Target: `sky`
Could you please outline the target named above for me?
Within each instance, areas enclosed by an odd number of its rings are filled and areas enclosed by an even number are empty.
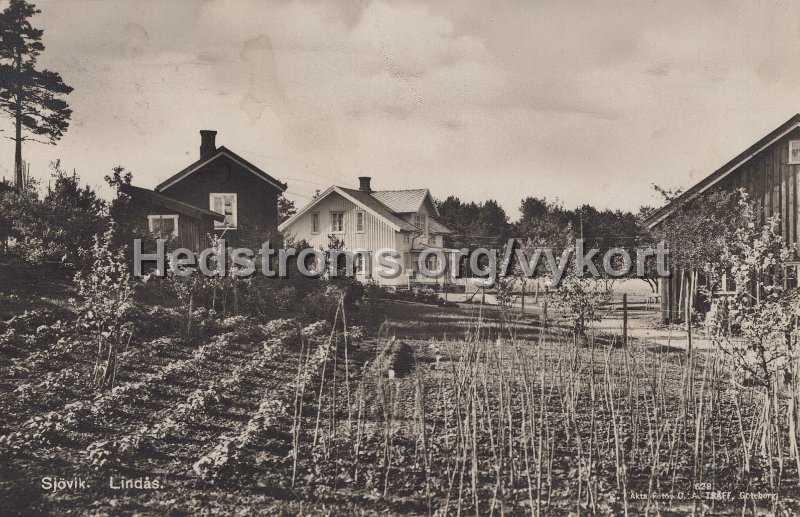
[[[45,31],[41,66],[58,71],[74,91],[68,98],[74,113],[69,129],[56,146],[27,143],[22,150],[34,176],[47,182],[50,162],[57,159],[107,195],[102,177],[118,164],[133,172],[135,185],[153,187],[198,158],[201,129],[217,130],[217,146],[222,144],[289,185],[287,196],[301,206],[330,185],[358,186],[358,176],[371,176],[373,189],[428,188],[437,199],[453,194],[465,201],[498,200],[515,219],[521,199],[529,195],[560,201],[568,208],[587,203],[603,208],[630,210],[661,203],[651,186],[690,187],[800,110],[800,1],[614,1],[360,0],[238,1],[40,0],[33,24]],[[13,177],[13,142],[0,138],[0,176]],[[14,134],[9,118],[2,118],[0,137]]]

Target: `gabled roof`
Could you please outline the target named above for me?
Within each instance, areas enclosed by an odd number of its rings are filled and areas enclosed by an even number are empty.
[[[424,202],[426,198],[430,196],[428,189],[411,189],[409,190],[395,190],[373,191],[371,195],[395,213],[414,213],[418,211]]]
[[[430,217],[428,220],[429,231],[435,234],[449,234],[453,232],[447,227]]]
[[[428,189],[422,189],[403,191],[386,191],[367,193],[357,189],[353,189],[337,186],[332,186],[320,194],[313,200],[290,218],[279,225],[279,230],[283,231],[333,192],[337,193],[385,222],[397,231],[421,232],[421,229],[396,214],[400,213],[416,212],[426,198],[431,197]],[[428,222],[429,231],[435,234],[452,233],[447,227],[429,217]],[[395,207],[400,207],[402,211],[395,210],[384,202],[378,194],[390,193],[414,193],[407,195],[403,194],[396,196],[391,196]],[[415,203],[416,209],[408,210]]]
[[[220,221],[224,221],[224,215],[219,213],[208,210],[183,202],[155,192],[151,190],[131,185],[124,185],[120,188],[124,193],[150,202],[154,204],[162,206],[179,213],[188,215],[195,218],[208,217]]]
[[[282,192],[286,191],[287,185],[274,178],[265,172],[235,153],[223,146],[215,150],[211,157],[198,160],[160,184],[154,189],[157,191],[162,191],[181,181],[209,163],[221,157],[226,157],[261,179],[265,181]]]
[[[398,230],[411,231],[419,231],[419,228],[392,213],[393,211],[382,202],[371,195],[356,189],[337,187],[343,192],[349,195],[362,206],[370,209],[379,216],[392,223]]]
[[[360,206],[385,222],[390,226],[397,231],[420,231],[417,227],[395,215],[384,205],[368,194],[357,190],[336,186],[332,186],[320,194],[309,203],[290,218],[279,225],[278,229],[282,231],[293,223],[312,208],[332,193],[335,192],[352,202]]]
[[[729,175],[760,152],[796,128],[800,127],[800,113],[798,113],[721,167],[684,192],[675,199],[646,218],[643,222],[648,228],[652,228],[670,215],[677,207],[707,190]]]

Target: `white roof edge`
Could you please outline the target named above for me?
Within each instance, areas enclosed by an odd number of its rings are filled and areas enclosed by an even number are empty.
[[[426,198],[430,198],[431,203],[434,209],[434,212],[437,217],[441,216],[440,215],[434,199],[429,189],[425,188],[426,193],[420,205],[420,208],[424,202]],[[419,206],[418,209],[419,211]]]
[[[341,196],[382,220],[396,231],[401,231],[401,228],[391,221],[373,210],[345,192],[340,188],[336,186],[331,186],[290,218],[282,223],[278,227],[279,231],[283,231],[297,220],[304,214],[308,212],[309,210],[332,192],[336,192]]]
[[[156,187],[156,192],[161,192],[166,189],[183,180],[198,170],[219,157],[224,155],[256,176],[269,184],[274,186],[283,192],[285,189],[283,185],[276,183],[265,177],[260,173],[253,170],[253,168],[243,163],[227,152],[227,150],[223,150],[210,158],[192,168],[160,187]]]
[[[800,126],[800,122],[799,122],[792,125],[783,132],[743,159],[724,173],[692,195],[692,198],[704,192],[729,175],[765,149],[773,144],[784,136]],[[649,225],[648,224],[648,229],[652,228],[665,219],[671,214],[671,210],[663,214]]]
[[[299,210],[292,216],[284,222],[279,224],[278,229],[279,231],[283,231],[292,224],[304,214],[311,208],[324,198],[332,191],[336,188],[332,186],[327,189],[321,193],[305,206]]]

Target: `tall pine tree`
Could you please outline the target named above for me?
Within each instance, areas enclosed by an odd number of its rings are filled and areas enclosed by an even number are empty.
[[[43,31],[32,26],[29,19],[40,11],[34,5],[22,0],[11,0],[9,5],[0,15],[0,108],[13,118],[15,129],[15,179],[18,186],[23,184],[22,142],[29,140],[52,144],[59,140],[67,128],[72,111],[63,97],[71,92],[72,88],[64,83],[60,75],[56,72],[45,69],[37,69],[37,58],[45,48],[41,40]]]

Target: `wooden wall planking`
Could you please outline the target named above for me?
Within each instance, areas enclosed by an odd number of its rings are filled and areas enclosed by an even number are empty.
[[[715,188],[729,190],[741,188],[745,189],[753,203],[758,224],[764,224],[769,217],[776,215],[780,217],[780,230],[788,246],[800,244],[800,198],[800,164],[789,164],[789,140],[800,140],[800,128],[798,128],[753,156],[727,177],[720,181]],[[673,271],[671,277],[662,284],[663,290],[662,296],[668,296],[661,307],[669,313],[663,316],[666,321],[682,321],[683,309],[680,305],[680,296],[682,271]]]

